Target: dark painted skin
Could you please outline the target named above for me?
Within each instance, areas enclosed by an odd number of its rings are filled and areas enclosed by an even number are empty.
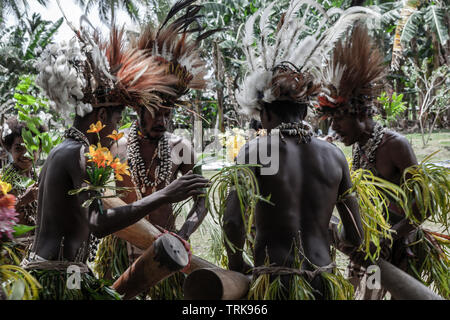
[[[417,164],[417,160],[413,150],[406,138],[396,132],[388,131],[384,135],[382,140],[376,152],[375,166],[376,170],[375,175],[391,182],[400,186],[404,170],[409,167]],[[347,146],[352,145],[358,141],[363,146],[369,139],[375,123],[373,119],[366,115],[358,116],[345,115],[337,117],[333,117],[332,128],[340,136],[340,140]],[[407,221],[403,212],[392,206],[389,213],[389,222],[394,226],[391,228],[397,232],[394,236],[394,240],[406,236],[416,228]]]
[[[198,175],[188,174],[175,181],[162,190],[129,205],[107,210],[101,215],[94,205],[89,208],[82,208],[82,203],[90,197],[86,192],[78,195],[68,195],[68,191],[83,186],[86,175],[86,159],[84,155],[87,151],[82,144],[71,139],[67,139],[52,150],[41,172],[40,181],[36,238],[31,250],[43,258],[50,260],[57,260],[62,249],[63,259],[73,261],[82,245],[88,241],[90,232],[99,238],[115,232],[135,223],[141,219],[151,211],[164,204],[182,201],[190,196],[199,194],[198,186],[204,187],[209,181]],[[121,112],[114,112],[112,116],[108,117],[105,109],[101,108],[84,117],[76,127],[82,132],[86,132],[91,124],[100,121],[107,126],[100,133],[101,142],[104,147],[110,145],[112,140],[106,137],[116,128],[121,118]],[[96,134],[87,134],[90,144],[96,144],[98,139]],[[64,237],[64,248],[59,247]],[[83,260],[88,257],[84,255]]]
[[[255,216],[256,238],[254,257],[255,266],[263,266],[267,251],[271,263],[291,267],[294,260],[295,254],[292,248],[294,242],[303,249],[303,253],[311,263],[317,266],[326,266],[331,263],[329,225],[333,210],[336,205],[344,227],[345,232],[342,236],[349,245],[359,246],[363,233],[356,199],[352,197],[346,198],[345,203],[351,211],[346,210],[342,203],[336,204],[339,196],[351,187],[348,165],[344,154],[332,144],[315,138],[308,144],[298,144],[298,137],[285,136],[286,144],[280,141],[279,170],[275,175],[260,175],[259,170],[255,170],[262,196],[272,195],[270,200],[275,206],[262,202],[258,203]],[[228,238],[240,249],[244,243],[244,233],[241,215],[236,193],[232,192],[228,200],[224,221],[224,230]],[[261,115],[263,127],[269,131],[282,122],[297,122],[302,119],[295,117],[280,118],[269,111],[264,110]],[[240,252],[233,253],[227,246],[229,261],[229,269],[245,273],[250,268],[244,261]],[[253,153],[258,145],[270,141],[270,136],[257,138],[249,142],[240,152]],[[322,293],[323,286],[317,277],[311,284]],[[302,267],[311,270],[311,266],[306,260]],[[299,257],[303,258],[299,251]]]
[[[140,140],[140,145],[141,155],[145,163],[147,169],[149,168],[154,152],[160,138],[165,134],[169,139],[169,144],[171,149],[180,143],[184,146],[182,150],[190,152],[190,163],[172,164],[172,174],[170,181],[176,180],[178,173],[184,174],[194,168],[194,154],[193,149],[189,141],[166,132],[171,116],[171,108],[160,108],[155,114],[155,119],[147,109],[143,112],[143,119],[141,119],[142,133],[146,138]],[[204,197],[194,197],[194,203],[193,207],[189,213],[185,222],[177,234],[187,240],[190,236],[199,226],[207,214]],[[161,206],[154,210],[146,217],[151,223],[162,227],[169,230],[175,230],[175,218],[171,204],[166,204]],[[122,160],[127,159],[127,136],[119,141],[117,153]],[[134,187],[131,177],[127,176],[118,185],[122,187]],[[125,202],[130,203],[137,200],[137,196],[135,192],[129,192],[124,199]],[[157,164],[155,159],[150,170],[150,181],[155,179],[154,175]],[[147,187],[144,196],[152,194],[152,187]],[[156,187],[156,190],[160,190],[164,187],[163,183]],[[182,151],[179,156],[183,156]]]

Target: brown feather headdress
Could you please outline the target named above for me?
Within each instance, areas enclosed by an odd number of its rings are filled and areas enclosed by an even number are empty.
[[[45,51],[36,65],[39,72],[36,82],[44,90],[51,101],[50,106],[60,113],[64,118],[69,119],[71,110],[82,117],[89,113],[96,107],[102,107],[136,105],[157,105],[162,102],[161,98],[155,94],[154,90],[165,90],[167,83],[176,83],[176,79],[165,73],[165,69],[158,64],[155,60],[147,56],[144,51],[136,49],[126,43],[123,29],[111,28],[109,39],[103,41],[97,31],[89,32],[83,28],[77,30],[69,23],[77,35],[68,42],[64,41],[51,46]],[[83,15],[79,22],[86,21],[90,24]],[[166,93],[173,94],[172,90]]]
[[[182,0],[175,3],[159,28],[155,28],[149,24],[143,30],[137,39],[132,40],[133,46],[139,50],[143,50],[163,67],[165,68],[166,74],[175,76],[177,80],[176,84],[170,83],[165,83],[165,88],[161,87],[157,90],[162,98],[167,101],[170,105],[191,89],[204,89],[206,85],[205,77],[206,73],[206,62],[201,58],[199,49],[201,41],[218,30],[211,30],[200,34],[200,28],[195,28],[190,26],[200,17],[198,14],[202,7],[201,5],[192,5],[197,0]],[[175,15],[185,9],[186,9],[184,14],[169,24],[168,23]],[[198,36],[194,39],[193,34],[198,32]],[[174,94],[167,93],[174,90]]]
[[[383,86],[383,77],[385,73],[385,68],[383,64],[383,57],[380,51],[374,46],[365,26],[358,24],[354,28],[350,37],[344,42],[339,42],[333,51],[331,60],[326,68],[322,71],[322,83],[321,92],[318,98],[319,102],[317,106],[319,112],[326,117],[336,114],[350,113],[351,114],[366,114],[370,115],[374,112],[373,105],[373,100],[375,96]]]

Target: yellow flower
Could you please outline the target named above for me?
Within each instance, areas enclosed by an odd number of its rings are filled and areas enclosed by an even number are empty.
[[[101,121],[98,121],[95,125],[93,124],[90,125],[90,129],[88,131],[87,129],[87,133],[98,133],[106,126],[102,124]]]
[[[237,156],[240,150],[245,144],[246,142],[245,137],[245,133],[243,130],[236,128],[233,129],[228,131],[222,136],[224,140],[224,144],[226,148],[227,152],[227,160],[230,162],[234,162],[234,160]]]
[[[123,181],[122,175],[130,175],[130,173],[128,170],[129,166],[128,168],[127,162],[121,163],[119,159],[117,158],[115,158],[113,162],[109,165],[114,169],[116,179],[120,181]]]
[[[106,137],[108,137],[114,140],[114,141],[118,141],[119,140],[123,137],[124,133],[123,132],[119,133],[115,130],[111,134]]]
[[[11,184],[4,182],[0,180],[0,189],[4,196],[5,195],[12,189],[12,188]]]

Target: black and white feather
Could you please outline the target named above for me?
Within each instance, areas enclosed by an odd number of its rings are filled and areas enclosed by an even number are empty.
[[[307,72],[317,79],[321,79],[321,69],[324,58],[330,51],[335,43],[355,21],[363,17],[380,15],[371,9],[360,7],[353,7],[345,11],[338,8],[332,8],[327,11],[318,3],[312,0],[292,0],[284,15],[275,19],[271,19],[274,12],[276,1],[261,9],[251,16],[245,24],[242,42],[248,68],[245,78],[240,88],[236,93],[236,98],[241,108],[241,112],[255,118],[259,118],[259,113],[263,102],[271,103],[277,99],[272,90],[272,81],[276,66],[284,63],[288,63],[293,65],[303,72]],[[273,20],[281,20],[277,28]]]

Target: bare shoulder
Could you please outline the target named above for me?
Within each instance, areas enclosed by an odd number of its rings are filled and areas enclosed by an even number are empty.
[[[72,161],[75,157],[75,159],[83,152],[88,152],[83,146],[83,145],[77,142],[72,140],[66,139],[60,144],[58,146],[51,150],[49,157],[56,158],[59,160]]]
[[[406,137],[394,131],[388,130],[384,135],[382,143],[380,144],[380,148],[381,152],[388,154],[392,161],[400,167],[407,167],[411,165],[417,164],[417,160],[411,145]]]
[[[387,130],[384,135],[383,138],[381,145],[390,148],[395,148],[399,147],[406,148],[411,148],[411,146],[408,140],[404,136],[397,132],[389,130]]]
[[[56,165],[66,167],[71,170],[75,167],[80,167],[83,161],[84,157],[82,157],[85,152],[88,152],[82,144],[66,138],[63,142],[53,149],[51,151],[47,159],[48,162],[54,164],[52,165],[58,164]]]
[[[312,145],[316,148],[318,149],[319,154],[327,154],[341,162],[343,162],[347,163],[347,161],[345,155],[341,149],[336,145],[333,143],[320,139],[313,137],[311,141]]]

